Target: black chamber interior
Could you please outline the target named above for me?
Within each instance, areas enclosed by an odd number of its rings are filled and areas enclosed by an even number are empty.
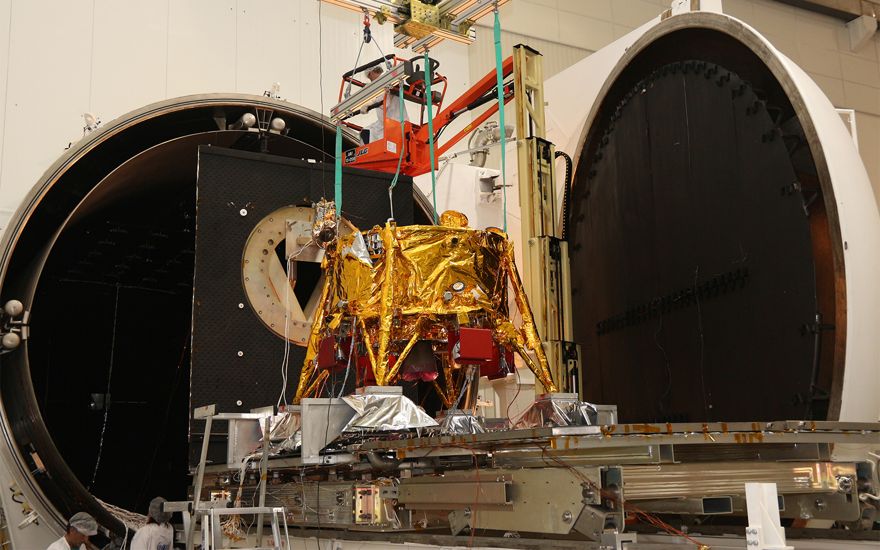
[[[581,345],[585,366],[584,389],[590,401],[617,404],[623,421],[735,421],[810,418],[825,418],[831,377],[834,305],[827,222],[815,168],[801,126],[784,91],[760,59],[744,45],[720,33],[703,29],[674,32],[652,43],[629,64],[609,90],[581,155],[567,213],[573,287],[576,339]]]
[[[236,132],[207,132],[170,141],[132,160],[109,178],[85,200],[82,214],[75,216],[60,236],[42,272],[32,308],[32,335],[28,348],[34,391],[44,420],[58,451],[80,482],[98,498],[130,510],[144,512],[150,499],[159,494],[173,501],[186,498],[189,385],[197,148],[198,144],[222,145],[245,150],[260,150],[256,135]],[[285,156],[316,157],[314,146],[278,136],[270,136],[269,151]]]
[[[321,148],[332,150],[332,129],[322,133],[317,123],[288,115],[288,136],[270,135],[263,144],[254,133],[218,131],[216,107],[194,107],[144,120],[103,143],[68,168],[37,206],[8,262],[8,274],[1,291],[4,299],[25,296],[34,277],[39,277],[31,306],[31,336],[25,353],[5,355],[2,373],[3,400],[16,440],[44,493],[65,517],[78,510],[92,511],[103,525],[119,528],[119,523],[91,499],[75,480],[100,499],[133,511],[144,512],[150,499],[158,494],[175,501],[186,498],[189,385],[189,346],[192,300],[196,165],[198,145],[207,144],[297,158],[322,159]],[[39,254],[72,212],[76,212],[59,236],[40,272]],[[233,121],[245,111],[245,107],[227,105],[221,114]],[[428,221],[420,208],[415,208],[418,221]],[[46,467],[39,472],[31,451]],[[96,185],[115,169],[100,187]]]

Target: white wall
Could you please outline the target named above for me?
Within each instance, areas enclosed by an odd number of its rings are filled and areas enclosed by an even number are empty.
[[[68,143],[82,136],[83,112],[93,112],[106,122],[134,109],[159,100],[193,93],[230,92],[261,94],[275,82],[281,82],[281,96],[294,103],[326,114],[337,101],[341,74],[353,67],[362,36],[361,15],[315,0],[0,0],[0,221],[0,227],[45,169],[59,157]],[[467,46],[445,42],[431,53],[441,60],[442,73],[450,78],[449,98],[454,98],[469,87]],[[372,24],[373,34],[386,54],[393,52],[391,26]],[[376,46],[366,45],[360,63],[380,56]],[[410,58],[412,52],[396,52]]]
[[[767,37],[777,48],[808,72],[836,107],[855,109],[860,151],[872,182],[877,201],[880,206],[880,33],[876,33],[864,47],[857,51],[851,51],[845,24],[840,20],[783,4],[774,0],[722,0],[724,12],[745,21]],[[561,70],[557,59],[568,59],[579,54],[586,56],[651,19],[670,6],[671,0],[513,0],[501,10],[502,28],[506,31],[502,41],[506,48],[505,38],[525,35],[536,37],[542,41],[537,47],[544,55],[549,76]],[[476,67],[491,66],[492,54],[483,43],[470,50],[472,76]],[[477,33],[491,42],[491,29],[480,27]]]
[[[359,14],[310,0],[0,0],[0,49],[0,228],[29,188],[70,142],[81,136],[83,112],[95,112],[104,122],[151,102],[190,93],[213,92],[263,93],[276,81],[282,83],[281,95],[290,101],[326,113],[336,101],[341,73],[351,68],[362,36]],[[755,26],[788,56],[805,68],[837,106],[856,109],[861,152],[880,200],[880,34],[859,52],[850,52],[843,22],[768,0],[724,0],[725,10]],[[669,5],[669,0],[511,0],[501,10],[505,54],[515,42],[528,42],[544,54],[546,73],[549,77],[658,14]],[[446,42],[433,52],[450,82],[449,98],[455,98],[495,65],[490,15],[477,27],[478,43],[472,47]],[[386,53],[391,53],[391,27],[373,25],[374,32]],[[321,13],[323,48],[319,48],[318,9]],[[363,54],[368,60],[379,55],[374,47]]]

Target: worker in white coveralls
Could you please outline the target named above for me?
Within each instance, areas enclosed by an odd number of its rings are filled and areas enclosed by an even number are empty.
[[[85,512],[78,512],[69,519],[64,536],[50,545],[46,550],[87,550],[88,547],[89,537],[97,534],[97,523],[94,517]]]
[[[170,525],[171,513],[164,511],[163,506],[166,501],[163,497],[157,497],[151,500],[149,507],[147,523],[136,532],[131,544],[131,550],[172,550],[173,546],[174,531],[172,526]]]
[[[398,93],[386,92],[382,102],[376,103],[372,105],[368,105],[361,108],[361,113],[364,114],[371,110],[376,110],[377,121],[365,127],[361,132],[361,139],[364,144],[382,140],[384,136],[386,111],[383,107],[383,104],[387,104],[387,116],[396,120],[400,120],[400,115],[402,104]],[[381,64],[375,66],[368,70],[366,76],[371,82],[376,80],[383,72],[383,68]],[[404,106],[403,112],[405,121],[409,119]]]

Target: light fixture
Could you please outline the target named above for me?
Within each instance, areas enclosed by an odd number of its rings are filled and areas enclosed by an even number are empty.
[[[251,128],[256,122],[256,118],[254,114],[249,112],[244,114],[234,123],[228,126],[228,130],[246,130]]]

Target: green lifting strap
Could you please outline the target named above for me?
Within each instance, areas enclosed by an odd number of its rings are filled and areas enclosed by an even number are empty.
[[[335,172],[334,199],[336,207],[336,214],[337,220],[341,218],[343,198],[342,195],[342,130],[341,125],[337,124],[336,127],[335,152]]]
[[[506,181],[506,142],[503,83],[503,66],[501,42],[501,30],[498,10],[497,5],[494,14],[494,38],[496,65],[497,88],[501,144],[501,169],[502,175],[503,215],[503,229],[506,234],[507,231],[507,204]]]
[[[424,75],[426,86],[426,104],[428,112],[428,120],[429,142],[431,176],[432,194],[433,216],[435,225],[439,223],[438,218],[436,198],[435,148],[434,143],[433,108],[433,101],[431,85],[432,83],[432,76],[430,68],[430,60],[428,51],[426,50],[424,56]]]

